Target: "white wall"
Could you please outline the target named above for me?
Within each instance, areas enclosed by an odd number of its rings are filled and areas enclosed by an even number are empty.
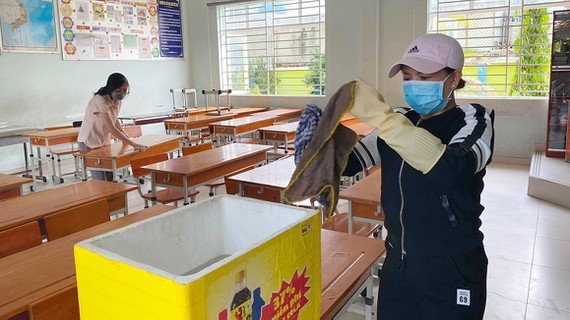
[[[199,89],[219,88],[215,9],[205,5],[212,0],[195,0],[184,2],[183,13],[185,61],[143,62],[124,61],[118,62],[99,61],[71,62],[62,60],[60,55],[3,53],[0,57],[0,120],[18,124],[44,126],[65,122],[68,115],[82,114],[86,104],[93,92],[103,85],[109,73],[117,71],[124,73],[131,82],[131,94],[124,103],[122,114],[140,113],[156,111],[155,105],[172,103],[168,89],[180,87],[195,87]],[[356,1],[336,0],[327,0],[326,13],[327,97],[306,96],[302,97],[262,97],[232,96],[232,104],[239,106],[260,105],[275,107],[297,107],[312,103],[324,107],[330,96],[343,84],[357,77],[361,77],[379,89],[388,103],[394,106],[403,105],[401,94],[401,77],[388,79],[387,72],[391,65],[398,60],[406,47],[415,37],[426,32],[426,0],[360,0]],[[467,99],[497,109],[495,156],[530,158],[534,142],[544,142],[546,127],[546,101],[509,99],[475,100]],[[21,146],[0,148],[0,172],[22,165]],[[198,103],[202,104],[203,100],[199,97]]]

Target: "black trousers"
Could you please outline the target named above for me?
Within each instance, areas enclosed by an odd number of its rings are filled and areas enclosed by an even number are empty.
[[[378,297],[378,319],[385,320],[472,320],[478,320],[483,319],[486,300],[486,282],[488,261],[483,246],[463,254],[448,256],[428,257],[416,259],[406,258],[402,262],[399,252],[389,251],[383,265],[380,275],[380,283]]]

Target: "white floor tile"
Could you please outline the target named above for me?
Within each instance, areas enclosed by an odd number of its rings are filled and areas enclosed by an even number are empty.
[[[541,200],[538,219],[537,234],[540,237],[570,241],[570,223],[570,209],[552,204]]]
[[[570,241],[552,239],[537,237],[535,247],[534,259],[533,263],[537,265],[570,271]]]
[[[525,320],[525,313],[526,303],[510,300],[493,293],[488,293],[486,307],[484,317],[485,320]]]
[[[563,270],[545,267],[534,265],[532,271],[531,285],[530,286],[528,303],[552,309],[570,312],[570,271]]]
[[[531,268],[530,264],[490,257],[489,259],[487,289],[488,294],[493,294],[506,299],[523,303],[527,303],[527,298]]]
[[[505,228],[501,230],[487,228],[483,228],[485,250],[489,258],[498,258],[532,264],[533,259],[534,235],[530,236],[511,232],[510,228]]]
[[[570,319],[570,313],[562,311],[551,309],[546,308],[530,304],[528,304],[526,314],[526,320],[566,320]]]

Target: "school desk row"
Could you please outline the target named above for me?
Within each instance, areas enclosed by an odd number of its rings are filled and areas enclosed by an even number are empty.
[[[73,245],[78,242],[166,212],[174,208],[170,206],[158,205],[133,214],[119,218],[41,245],[11,255],[0,259],[0,319],[31,319],[70,320],[79,319],[77,292],[73,251]],[[347,308],[357,295],[366,287],[369,296],[367,301],[372,302],[372,271],[376,264],[384,253],[385,248],[382,240],[349,235],[332,231],[322,230],[321,235],[322,251],[322,284],[321,319],[331,319]],[[367,303],[366,318],[371,319],[372,314],[371,303]]]

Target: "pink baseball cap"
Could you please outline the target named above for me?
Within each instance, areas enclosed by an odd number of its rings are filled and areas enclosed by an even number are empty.
[[[452,37],[442,34],[427,34],[418,37],[412,42],[406,50],[402,58],[395,64],[391,68],[389,72],[389,77],[392,78],[401,70],[403,65],[408,66],[422,73],[429,74],[434,73],[447,67],[461,71],[464,64],[464,56],[462,47],[457,40]]]

